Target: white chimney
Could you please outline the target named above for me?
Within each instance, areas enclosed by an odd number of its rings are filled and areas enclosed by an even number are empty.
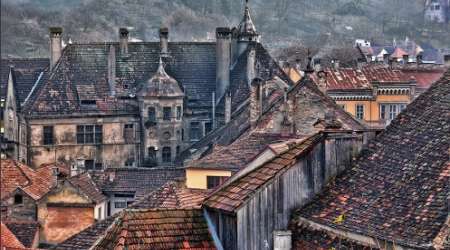
[[[61,57],[62,45],[62,38],[61,36],[62,32],[62,28],[60,27],[51,27],[50,29],[49,27],[50,35],[50,54],[51,52],[50,59],[50,70],[53,70],[54,67],[60,58]]]
[[[273,234],[274,240],[273,238],[274,245],[273,249],[276,250],[290,250],[292,247],[292,241],[291,237],[292,233],[290,230],[274,230]]]
[[[77,163],[72,163],[70,173],[70,177],[77,175],[78,173]]]
[[[84,158],[77,158],[77,173],[80,174],[84,172],[85,168],[85,163]]]

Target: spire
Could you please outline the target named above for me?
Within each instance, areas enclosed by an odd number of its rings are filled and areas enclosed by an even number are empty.
[[[259,35],[259,34],[254,25],[252,21],[249,13],[248,4],[248,0],[246,0],[245,6],[245,10],[243,18],[241,22],[238,27],[238,31],[240,34],[251,35]]]

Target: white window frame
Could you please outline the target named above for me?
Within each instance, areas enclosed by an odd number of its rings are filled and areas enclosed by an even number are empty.
[[[365,105],[363,104],[355,104],[355,117],[361,120],[364,120],[365,118]],[[361,107],[362,107],[362,116],[360,117],[359,115],[358,108]]]

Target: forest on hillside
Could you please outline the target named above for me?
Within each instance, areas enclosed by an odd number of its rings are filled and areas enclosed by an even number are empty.
[[[49,49],[48,27],[60,25],[63,29],[63,39],[66,43],[70,39],[75,42],[91,42],[118,41],[118,28],[123,27],[130,29],[130,38],[134,40],[153,41],[158,40],[158,31],[160,27],[168,27],[170,41],[208,41],[208,33],[214,34],[215,28],[224,26],[231,27],[237,26],[243,15],[245,0],[73,0],[72,0],[1,0],[1,55],[16,57],[47,57]],[[450,49],[450,23],[441,23],[424,20],[424,12],[430,0],[250,0],[248,4],[251,16],[261,36],[261,42],[270,49],[294,45],[319,46],[330,45],[352,45],[355,39],[363,39],[380,44],[386,44],[395,39],[409,38],[424,46]]]

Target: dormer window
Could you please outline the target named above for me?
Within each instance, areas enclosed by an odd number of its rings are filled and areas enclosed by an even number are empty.
[[[21,195],[15,195],[14,198],[14,204],[22,204],[23,200],[23,196]]]
[[[96,100],[81,100],[81,105],[96,105]]]

